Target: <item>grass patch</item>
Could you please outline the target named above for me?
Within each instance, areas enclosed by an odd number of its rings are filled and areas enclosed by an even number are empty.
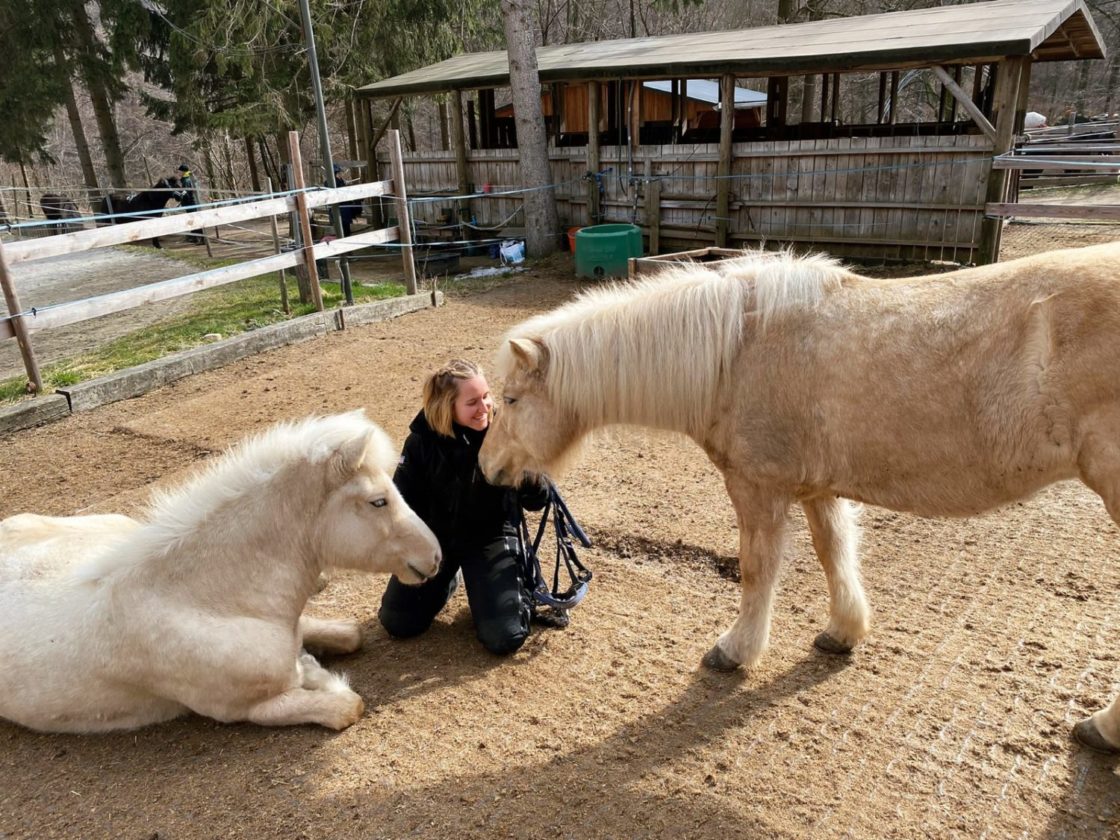
[[[47,365],[42,370],[45,392],[141,364],[204,343],[203,336],[217,332],[224,338],[314,312],[313,304],[299,305],[295,280],[289,276],[288,288],[292,311],[290,316],[283,313],[279,298],[279,274],[275,273],[252,278],[192,295],[188,311],[118,338],[90,352]],[[404,295],[406,290],[401,283],[383,283],[370,286],[354,284],[352,293],[356,303],[370,302]],[[11,402],[26,397],[26,377],[0,380],[0,402]],[[340,284],[327,283],[322,286],[324,308],[335,308],[343,299]],[[206,261],[206,267],[212,268],[237,261]]]

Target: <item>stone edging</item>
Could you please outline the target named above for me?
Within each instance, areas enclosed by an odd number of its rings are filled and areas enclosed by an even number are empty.
[[[315,313],[264,327],[207,345],[196,347],[102,377],[60,389],[55,393],[0,409],[0,435],[49,422],[112,402],[138,396],[180,378],[219,367],[257,353],[321,336],[333,331],[385,320],[433,306],[430,294],[420,294]],[[442,305],[443,294],[437,291],[434,305]]]

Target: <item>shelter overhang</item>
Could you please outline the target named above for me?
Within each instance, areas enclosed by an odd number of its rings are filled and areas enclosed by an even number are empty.
[[[1012,56],[1030,56],[1037,61],[1103,58],[1106,50],[1083,0],[993,0],[986,2],[756,28],[550,46],[537,48],[538,70],[542,82],[578,82],[598,80],[715,77],[729,73],[745,77],[779,76],[817,72],[875,71],[948,64],[972,64],[996,61]],[[462,55],[359,88],[355,93],[368,97],[398,96],[509,86],[508,58],[505,50]]]

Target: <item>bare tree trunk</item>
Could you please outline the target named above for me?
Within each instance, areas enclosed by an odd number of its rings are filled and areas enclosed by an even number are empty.
[[[26,167],[22,159],[19,163],[19,167],[23,182],[28,210],[28,218],[32,220],[35,216],[30,184],[28,178]],[[16,215],[18,216],[18,210]]]
[[[232,151],[228,133],[223,133],[222,148],[226,173],[226,182],[230,196],[237,194],[238,188],[233,166]]]
[[[1079,115],[1083,115],[1087,116],[1087,110],[1085,94],[1088,84],[1090,64],[1086,61],[1080,62],[1080,69],[1076,91],[1075,112]]]
[[[250,185],[253,192],[257,193],[261,193],[261,186],[252,137],[247,135],[244,139],[245,150],[250,176]]]
[[[101,80],[92,75],[84,80],[90,95],[101,139],[110,181],[113,186],[122,189],[127,186],[124,157],[114,116],[113,107],[107,87]],[[90,55],[95,55],[99,46],[93,28],[84,6],[80,4],[74,4],[72,16],[75,24],[75,30],[83,50]]]
[[[535,40],[531,13],[527,0],[501,0],[507,44],[511,86],[518,143],[522,185],[530,191],[523,193],[527,251],[533,258],[556,251],[558,244],[559,222],[552,188],[547,140],[541,106],[541,89],[535,52]]]
[[[65,92],[65,105],[82,171],[85,184],[91,190],[96,191],[99,187],[91,155],[74,93],[72,79],[68,74]],[[56,42],[54,50],[56,64],[60,67],[67,67],[66,59],[60,44]]]
[[[357,103],[354,99],[350,98],[345,101],[345,108],[348,148],[351,162],[359,160],[357,135],[357,121],[355,117],[355,110]]]

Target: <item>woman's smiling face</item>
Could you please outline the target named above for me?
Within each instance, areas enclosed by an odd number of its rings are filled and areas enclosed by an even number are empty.
[[[461,381],[453,404],[454,420],[459,425],[479,431],[485,430],[489,425],[493,409],[493,402],[487,380],[482,375]]]

